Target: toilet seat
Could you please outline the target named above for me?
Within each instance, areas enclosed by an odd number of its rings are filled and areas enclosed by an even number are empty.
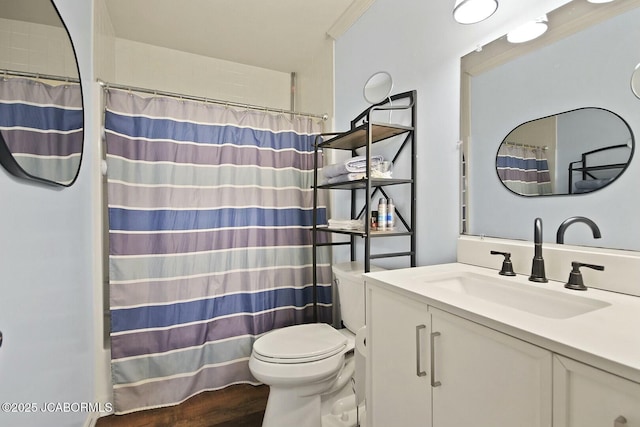
[[[328,324],[320,323],[291,326],[269,332],[256,340],[253,346],[253,353],[255,358],[262,361],[272,363],[290,364],[307,363],[325,359],[338,354],[345,352],[347,348],[347,337],[336,330]]]

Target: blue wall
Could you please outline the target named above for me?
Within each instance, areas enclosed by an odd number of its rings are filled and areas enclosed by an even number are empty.
[[[0,329],[4,335],[4,342],[0,351],[0,402],[34,403],[39,406],[47,402],[62,403],[92,402],[94,394],[94,317],[93,313],[91,173],[88,160],[95,154],[85,134],[84,162],[77,182],[70,188],[58,189],[35,185],[16,180],[2,169],[0,173],[0,291]],[[55,0],[56,4],[71,33],[78,57],[86,105],[91,104],[92,60],[92,2],[85,0]],[[82,426],[89,414],[85,412],[56,412],[20,413],[0,412],[0,426]],[[85,129],[92,129],[91,116],[85,112]]]
[[[470,169],[471,195],[471,234],[531,240],[531,225],[535,217],[542,217],[545,224],[545,241],[554,242],[556,230],[563,220],[571,216],[584,215],[595,221],[602,231],[602,239],[594,241],[587,227],[574,229],[564,242],[575,244],[640,251],[638,212],[640,201],[636,195],[640,172],[637,158],[632,160],[627,170],[611,185],[596,192],[575,196],[560,196],[537,198],[519,197],[506,190],[497,179],[494,160],[500,141],[517,125],[540,117],[584,107],[599,107],[615,112],[628,122],[636,138],[640,135],[639,101],[633,94],[630,87],[631,74],[639,60],[637,41],[640,37],[640,10],[635,9],[559,41],[473,78],[472,85],[472,131],[474,167]],[[627,143],[626,139],[607,131],[611,139],[599,141],[599,146]],[[577,160],[576,154],[571,158],[558,158],[557,167],[566,171],[569,160]],[[592,148],[587,141],[580,139],[581,152]],[[603,132],[607,127],[599,122],[599,131]]]
[[[362,94],[362,87],[370,75],[381,70],[390,72],[394,79],[394,93],[414,89],[418,90],[418,166],[417,201],[418,265],[456,261],[456,243],[459,231],[459,174],[460,154],[457,143],[459,139],[460,58],[474,49],[504,34],[518,25],[567,2],[559,0],[523,0],[515,2],[501,2],[498,11],[486,21],[473,25],[458,25],[452,18],[453,1],[376,0],[363,16],[335,44],[335,78],[336,130],[345,130],[353,117],[366,107]],[[397,206],[405,201],[395,200]]]

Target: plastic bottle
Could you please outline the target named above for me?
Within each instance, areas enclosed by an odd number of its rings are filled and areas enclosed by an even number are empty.
[[[378,230],[386,230],[387,220],[387,205],[386,200],[385,198],[381,198],[379,199],[378,210],[378,225],[377,223]]]
[[[395,223],[395,206],[391,197],[387,201],[387,216],[386,227],[389,231],[390,230],[394,229]]]

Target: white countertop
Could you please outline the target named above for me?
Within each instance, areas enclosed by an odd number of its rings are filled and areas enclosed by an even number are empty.
[[[368,273],[364,275],[367,284],[382,287],[418,299],[427,304],[555,352],[640,383],[640,297],[593,289],[578,291],[565,289],[563,282],[534,283],[528,280],[528,276],[520,275],[513,277],[500,276],[496,270],[459,263],[445,264]],[[534,287],[602,301],[611,305],[587,313],[564,319],[541,316],[427,283],[430,277],[451,272],[468,272],[496,278],[504,283],[512,282],[514,286]]]

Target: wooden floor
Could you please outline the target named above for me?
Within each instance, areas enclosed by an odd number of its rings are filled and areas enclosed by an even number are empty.
[[[235,385],[218,391],[204,392],[191,398],[180,405],[166,408],[155,409],[123,415],[112,415],[100,418],[95,427],[162,427],[166,426],[175,427],[261,427],[263,417],[269,390],[267,386]]]

